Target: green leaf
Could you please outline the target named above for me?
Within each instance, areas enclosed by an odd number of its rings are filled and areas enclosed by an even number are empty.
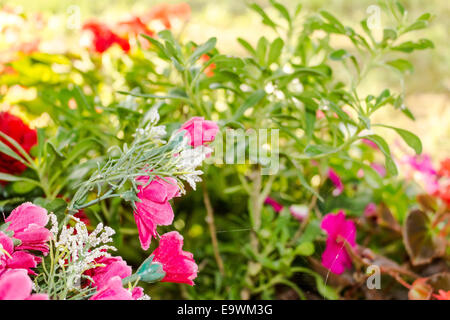
[[[163,44],[157,40],[145,34],[139,34],[146,39],[158,49],[160,57],[164,59],[165,60],[170,60],[169,55]]]
[[[254,48],[245,40],[241,38],[238,38],[237,40],[248,52],[254,56],[256,56],[256,52]]]
[[[410,258],[413,265],[420,265],[428,263],[435,257],[441,256],[445,253],[446,243],[445,238],[437,237],[431,228],[431,222],[429,216],[421,210],[413,210],[407,215],[405,222],[403,236],[403,241]]]
[[[32,160],[28,153],[26,152],[18,142],[1,131],[0,132],[0,137],[4,138],[4,139],[12,145],[20,154],[17,153],[12,149],[0,140],[0,152],[6,153],[7,154],[12,157],[28,166],[28,167],[32,167]]]
[[[385,157],[385,162],[387,170],[390,174],[394,176],[398,174],[398,170],[395,163],[392,158],[391,154],[390,149],[386,141],[381,137],[377,135],[368,135],[366,136],[359,137],[368,139],[372,141],[377,145],[384,155]]]
[[[9,147],[6,144],[1,141],[0,142],[0,153],[3,153],[18,161],[27,166],[29,166],[29,164],[21,157]]]
[[[266,94],[264,90],[260,89],[258,90],[257,90],[248,97],[235,113],[232,120],[237,121],[242,117],[246,110],[254,106],[258,103],[264,98]]]
[[[338,149],[330,146],[324,145],[307,145],[304,151],[305,154],[310,157],[316,157],[320,155],[320,156],[328,154],[332,154],[338,151]]]
[[[345,33],[345,28],[343,24],[336,18],[330,13],[324,10],[321,10],[320,13],[329,23],[341,33]]]
[[[151,255],[141,264],[136,273],[140,278],[140,280],[145,281],[143,282],[151,283],[156,282],[162,280],[165,276],[166,274],[161,264],[157,262],[153,262],[154,255]]]
[[[12,190],[17,194],[24,194],[28,193],[33,190],[36,186],[37,185],[32,184],[27,181],[23,181],[16,181],[13,183],[12,184]]]
[[[193,53],[188,59],[188,64],[192,64],[196,62],[202,55],[207,53],[211,51],[211,50],[215,48],[217,41],[218,40],[215,37],[211,38],[203,44],[197,47]]]
[[[400,16],[404,16],[406,11],[402,4],[398,1],[396,1],[396,7],[399,12],[402,15]]]
[[[305,129],[306,136],[308,139],[308,144],[311,139],[313,135],[315,126],[316,116],[315,112],[312,112],[308,110],[305,113],[306,126]]]
[[[382,42],[385,43],[389,40],[396,40],[397,38],[397,33],[394,29],[386,28],[383,31],[383,38]]]
[[[190,102],[190,99],[186,96],[172,94],[162,95],[149,94],[132,92],[120,91],[117,92],[120,94],[129,95],[137,97],[147,98],[162,99],[169,99],[182,100],[188,102]]]
[[[17,176],[0,172],[0,181],[7,181],[11,182],[16,181],[25,181],[28,183],[34,184],[34,185],[38,186],[40,185],[38,181],[30,179],[25,177]]]
[[[408,41],[401,44],[392,48],[392,50],[400,51],[404,52],[409,53],[415,50],[424,50],[430,48],[434,48],[434,46],[433,42],[427,39],[420,39],[418,42]]]
[[[264,11],[258,4],[254,3],[249,6],[249,7],[260,15],[264,24],[267,25],[275,30],[277,26]]]
[[[269,66],[273,63],[279,60],[284,44],[284,42],[281,38],[277,37],[272,43],[270,47],[267,61],[267,65]]]
[[[347,51],[343,49],[338,49],[340,50],[333,51],[330,55],[330,59],[338,61],[341,60],[343,60],[351,56]]]
[[[285,6],[273,0],[270,1],[272,5],[286,20],[289,24],[290,26],[292,23],[292,21],[288,11]]]
[[[261,37],[258,41],[256,49],[256,56],[260,65],[266,65],[266,60],[267,52],[269,44],[268,40],[264,37]]]
[[[386,125],[384,125],[378,124],[380,125],[375,125],[381,127],[389,128],[396,131],[408,145],[409,146],[417,153],[415,154],[421,154],[422,152],[422,145],[421,141],[416,135],[411,132],[407,130],[390,126]]]
[[[59,198],[52,200],[47,199],[39,197],[39,198],[34,199],[33,203],[46,209],[49,213],[53,213],[57,216],[58,220],[62,219],[64,217],[66,208],[67,208],[67,204],[65,200]]]
[[[313,243],[311,242],[303,242],[295,248],[295,253],[299,255],[306,256],[311,256],[313,253],[314,255],[315,248]]]
[[[414,70],[414,66],[408,61],[404,59],[398,59],[394,60],[388,61],[385,63],[395,68],[401,72],[402,73],[408,72],[412,73]]]

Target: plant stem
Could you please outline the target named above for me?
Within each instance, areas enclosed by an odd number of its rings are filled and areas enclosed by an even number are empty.
[[[214,214],[213,210],[207,189],[206,183],[204,181],[202,185],[203,193],[203,198],[207,214],[206,221],[208,225],[210,233],[215,259],[219,268],[220,274],[224,277],[225,273],[223,261],[220,255],[217,238],[216,229],[214,221]]]

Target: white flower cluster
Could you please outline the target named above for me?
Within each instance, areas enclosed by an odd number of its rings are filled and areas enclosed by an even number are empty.
[[[103,225],[102,223],[98,224],[94,231],[89,234],[86,225],[76,217],[70,216],[76,223],[74,227],[63,226],[58,236],[58,223],[55,214],[50,214],[52,226],[51,230],[59,265],[68,275],[69,282],[67,287],[72,288],[81,280],[82,273],[96,266],[95,260],[102,256],[109,257],[108,250],[116,250],[116,248],[106,244],[112,242],[111,236],[116,232],[111,228]]]
[[[188,143],[189,139],[183,139],[182,147],[181,151],[176,158],[176,169],[183,174],[178,177],[188,182],[191,187],[195,190],[196,188],[196,183],[202,181],[199,176],[203,174],[203,171],[195,169],[201,165],[208,155],[212,153],[213,149],[205,146],[199,146],[195,148],[191,148]]]
[[[163,125],[155,125],[159,122],[160,118],[157,107],[153,107],[144,115],[144,121],[148,124],[143,128],[138,128],[136,131],[136,135],[140,135],[146,139],[150,139],[160,143],[166,143],[162,139],[166,134],[166,127]]]

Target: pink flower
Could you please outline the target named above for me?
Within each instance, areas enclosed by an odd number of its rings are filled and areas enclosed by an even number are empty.
[[[31,279],[27,276],[27,271],[23,269],[9,269],[0,274],[0,300],[48,300],[48,296],[45,294],[31,294],[32,290],[32,283]]]
[[[51,239],[51,234],[49,230],[45,228],[49,218],[45,209],[35,205],[30,202],[27,202],[14,209],[10,215],[5,221],[10,223],[7,229],[14,232],[14,238],[21,240],[21,244],[14,249],[19,250],[32,250],[41,251],[44,255],[48,253],[49,250],[47,242]]]
[[[384,166],[380,164],[376,163],[372,163],[371,166],[381,177],[385,177],[386,175],[386,170]]]
[[[372,141],[368,139],[361,139],[362,142],[367,145],[376,150],[378,150],[379,149],[377,145],[377,144]]]
[[[133,297],[133,293],[123,287],[122,283],[122,279],[118,276],[114,276],[109,280],[107,284],[90,298],[90,300],[135,300]]]
[[[37,264],[41,262],[41,259],[25,251],[14,251],[14,245],[12,239],[2,232],[0,232],[0,272],[5,269],[26,269],[31,274],[37,274],[30,269],[35,268]]]
[[[134,212],[134,217],[138,228],[140,241],[141,245],[144,250],[148,249],[152,238],[158,236],[156,229],[157,225],[169,225],[173,222],[174,214],[172,208],[169,202],[172,198],[179,195],[179,188],[175,179],[166,177],[164,181],[162,178],[156,177],[147,185],[149,177],[143,176],[138,178],[138,182],[144,183],[138,187],[139,191],[137,195],[141,202],[136,202],[136,209]]]
[[[154,257],[153,262],[159,262],[162,266],[163,269],[166,274],[161,282],[185,283],[190,285],[194,285],[193,279],[197,278],[198,267],[193,258],[193,254],[182,250],[183,242],[183,238],[177,231],[172,231],[161,236],[160,242],[158,248],[153,253]]]
[[[108,285],[109,280],[114,277],[118,276],[122,279],[126,278],[132,274],[132,270],[130,266],[120,257],[107,257],[103,256],[95,260],[97,264],[101,264],[105,266],[100,266],[89,270],[84,273],[92,278],[93,282],[92,286],[101,289]]]
[[[215,137],[219,130],[219,128],[215,122],[213,121],[206,120],[202,117],[193,117],[181,126],[180,130],[186,130],[188,135],[190,139],[190,145],[194,147],[200,146],[206,143],[214,141]]]
[[[289,208],[289,210],[292,216],[299,221],[303,221],[306,217],[307,218],[309,213],[308,208],[306,205],[291,205]]]
[[[266,197],[264,204],[266,204],[270,205],[273,209],[274,211],[278,213],[282,211],[283,207],[282,205],[272,198],[270,197]]]
[[[335,186],[337,188],[333,191],[333,195],[336,196],[340,195],[343,191],[344,190],[344,186],[340,178],[335,171],[331,168],[329,168],[328,172],[328,176],[329,178]]]
[[[344,211],[340,210],[337,214],[328,214],[322,219],[321,228],[327,232],[328,236],[325,250],[322,256],[322,264],[332,272],[336,274],[342,274],[346,269],[350,269],[352,265],[352,261],[345,248],[343,238],[354,248],[356,245],[356,228],[352,220],[346,220]]]
[[[411,179],[416,179],[416,181],[420,183],[429,194],[433,194],[437,192],[439,188],[438,177],[438,173],[434,168],[430,156],[426,155],[422,155],[418,156],[405,156],[402,162],[408,166],[409,168],[406,169],[406,176]]]
[[[376,213],[377,207],[375,203],[369,203],[364,210],[364,216],[368,218],[376,216]]]

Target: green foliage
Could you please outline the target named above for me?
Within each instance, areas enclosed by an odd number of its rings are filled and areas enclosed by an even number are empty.
[[[136,263],[146,254],[130,248],[139,246],[132,214],[137,188],[135,177],[140,175],[179,176],[170,160],[181,142],[182,135],[174,135],[166,145],[138,133],[140,129],[148,130],[152,110],[158,109],[162,121],[171,131],[192,116],[201,116],[218,122],[222,132],[229,128],[254,129],[278,129],[280,133],[280,170],[272,175],[262,175],[262,161],[235,165],[213,164],[206,166],[203,188],[174,203],[175,227],[186,232],[185,241],[201,267],[196,286],[182,291],[185,298],[276,298],[288,290],[302,299],[314,297],[337,299],[346,292],[340,287],[332,288],[317,263],[323,250],[325,235],[320,228],[320,219],[327,213],[345,209],[349,217],[361,218],[365,207],[372,202],[379,204],[379,226],[395,232],[392,259],[402,245],[399,225],[405,225],[404,242],[412,263],[438,255],[430,247],[436,246],[435,238],[427,236],[428,215],[417,211],[408,212],[416,202],[396,176],[398,171],[389,143],[372,129],[384,128],[394,130],[417,155],[422,153],[421,140],[408,130],[372,122],[374,113],[385,108],[400,109],[407,117],[415,118],[404,104],[405,91],[396,92],[391,88],[363,94],[361,83],[375,72],[388,72],[402,83],[405,76],[415,70],[405,54],[435,47],[429,39],[408,40],[405,36],[428,26],[432,16],[425,14],[410,22],[399,2],[387,1],[384,11],[391,19],[378,40],[364,18],[359,28],[352,28],[329,12],[303,13],[301,5],[293,12],[278,2],[270,0],[270,11],[254,3],[249,6],[274,33],[273,37],[265,36],[253,42],[240,37],[236,40],[247,52],[245,57],[223,55],[216,47],[217,39],[212,38],[201,44],[181,39],[168,30],[160,31],[156,37],[140,36],[151,44],[148,50],[137,49],[126,56],[112,57],[113,72],[109,72],[98,57],[91,57],[92,69],[83,72],[74,66],[84,58],[73,55],[50,55],[38,53],[23,57],[11,64],[17,74],[0,76],[0,85],[20,84],[35,88],[39,95],[33,100],[20,103],[31,114],[40,115],[44,110],[50,117],[53,125],[38,131],[38,144],[32,152],[33,159],[16,144],[2,134],[16,149],[0,142],[0,151],[25,164],[29,169],[23,176],[16,176],[0,173],[0,180],[14,182],[7,190],[9,198],[23,196],[59,215],[67,208],[71,213],[84,208],[91,219],[104,222],[117,230],[115,244],[126,260]],[[222,271],[205,223],[205,194],[210,196],[216,221],[219,254],[225,267]],[[301,204],[307,207],[307,217],[299,223],[286,208],[277,214],[263,202],[269,195],[287,204]],[[327,173],[329,168],[335,169],[344,181],[345,191],[335,198]],[[163,275],[149,257],[136,274],[145,278],[144,268],[156,268],[146,281],[150,282]],[[369,165],[383,156],[387,174],[383,177]],[[336,38],[344,39],[352,46],[343,48],[333,44]],[[374,246],[378,252],[386,243],[375,235]],[[101,93],[109,83],[121,83],[108,94]],[[360,142],[364,138],[378,145],[379,152]],[[57,74],[51,67],[55,64],[67,66],[66,71]],[[178,289],[170,286],[167,291],[179,298]],[[419,228],[423,233],[409,232]],[[249,154],[249,142],[244,147]]]

